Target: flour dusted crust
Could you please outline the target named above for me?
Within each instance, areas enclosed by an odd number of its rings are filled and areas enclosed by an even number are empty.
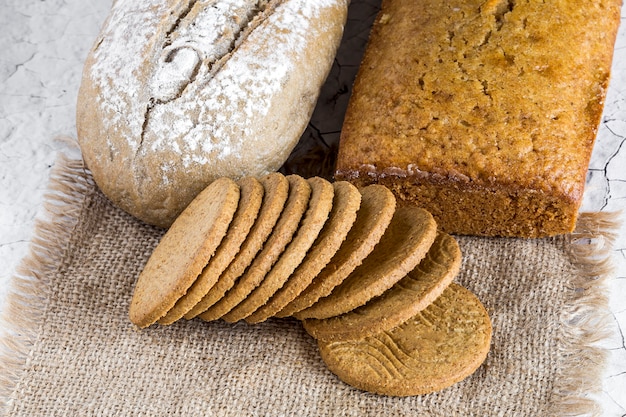
[[[279,168],[297,142],[308,121],[339,44],[347,13],[348,0],[275,0],[271,1],[249,0],[155,0],[143,1],[117,0],[86,61],[78,99],[77,122],[78,137],[85,161],[100,188],[116,205],[148,223],[166,227],[199,192],[218,177],[262,176]]]

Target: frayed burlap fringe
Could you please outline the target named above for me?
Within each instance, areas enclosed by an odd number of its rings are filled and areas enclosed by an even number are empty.
[[[602,387],[602,373],[608,352],[598,345],[605,338],[609,336],[610,315],[606,285],[613,272],[612,257],[612,246],[619,226],[618,213],[598,213],[582,213],[578,220],[576,230],[568,238],[568,244],[572,261],[581,274],[571,281],[569,308],[563,312],[561,319],[563,337],[560,355],[562,366],[559,366],[558,383],[554,391],[554,412],[550,415],[579,416],[600,416],[603,410],[589,394],[599,392]],[[590,373],[588,369],[596,369],[595,373]]]
[[[5,307],[0,318],[2,333],[0,341],[0,414],[5,415],[9,404],[10,396],[28,360],[31,349],[37,339],[42,322],[41,318],[48,302],[47,287],[65,255],[65,251],[79,217],[88,201],[89,193],[93,193],[94,189],[93,183],[86,171],[82,161],[60,156],[50,175],[50,185],[44,200],[43,212],[35,223],[35,228],[28,255],[22,260],[16,271],[7,294]]]

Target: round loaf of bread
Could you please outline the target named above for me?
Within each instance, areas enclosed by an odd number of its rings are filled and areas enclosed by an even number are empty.
[[[116,0],[86,60],[77,102],[77,133],[84,160],[101,190],[119,207],[147,223],[167,227],[203,188],[219,177],[241,178],[247,176],[261,176],[280,168],[298,141],[308,122],[339,45],[347,14],[349,0]]]

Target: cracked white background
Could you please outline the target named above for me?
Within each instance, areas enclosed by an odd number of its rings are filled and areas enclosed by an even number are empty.
[[[60,136],[75,138],[75,104],[84,58],[109,10],[111,0],[1,0],[0,6],[0,313],[14,269],[26,254],[33,231],[34,221],[40,214],[49,174],[58,152],[68,150],[64,144],[53,139]],[[625,211],[622,225],[613,255],[616,267],[615,277],[609,283],[613,335],[602,343],[610,352],[609,365],[604,374],[604,390],[598,397],[604,409],[603,417],[626,416],[626,209],[626,104],[626,5],[622,11],[622,25],[617,41],[610,88],[589,172],[583,211]]]

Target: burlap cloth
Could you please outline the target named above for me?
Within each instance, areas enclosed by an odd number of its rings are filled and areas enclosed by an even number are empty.
[[[598,413],[590,393],[599,388],[604,354],[595,344],[604,334],[607,306],[604,282],[610,274],[608,253],[615,224],[610,216],[599,214],[582,215],[575,235],[537,240],[458,237],[465,258],[457,282],[474,291],[490,311],[494,328],[492,348],[485,363],[473,376],[437,394],[403,398],[385,397],[358,391],[339,381],[322,363],[315,342],[294,319],[273,320],[257,325],[184,321],[168,327],[156,326],[140,331],[131,326],[127,314],[135,280],[164,231],[145,225],[112,206],[98,190],[80,159],[61,158],[53,173],[46,203],[47,214],[40,219],[29,255],[14,278],[0,329],[6,330],[0,352],[0,410],[9,416],[474,416],[562,416]],[[374,16],[377,1],[354,1],[343,45],[311,125],[283,171],[327,175],[331,172],[342,112],[359,58],[346,52],[361,49],[368,34],[361,26]]]
[[[537,240],[458,237],[465,258],[457,282],[474,291],[488,308],[494,325],[493,345],[485,364],[470,378],[437,394],[404,398],[384,397],[361,392],[341,383],[322,363],[314,340],[305,333],[297,320],[276,319],[259,325],[211,323],[195,320],[137,330],[129,321],[127,313],[135,280],[164,231],[141,223],[115,207],[100,193],[79,160],[61,160],[55,169],[47,202],[48,216],[40,221],[30,255],[23,263],[9,297],[4,326],[9,329],[0,358],[0,400],[9,416],[356,416],[562,416],[594,411],[593,401],[586,396],[598,386],[604,352],[592,345],[602,334],[606,305],[604,290],[612,222],[603,215],[582,215],[578,232],[572,236]]]

